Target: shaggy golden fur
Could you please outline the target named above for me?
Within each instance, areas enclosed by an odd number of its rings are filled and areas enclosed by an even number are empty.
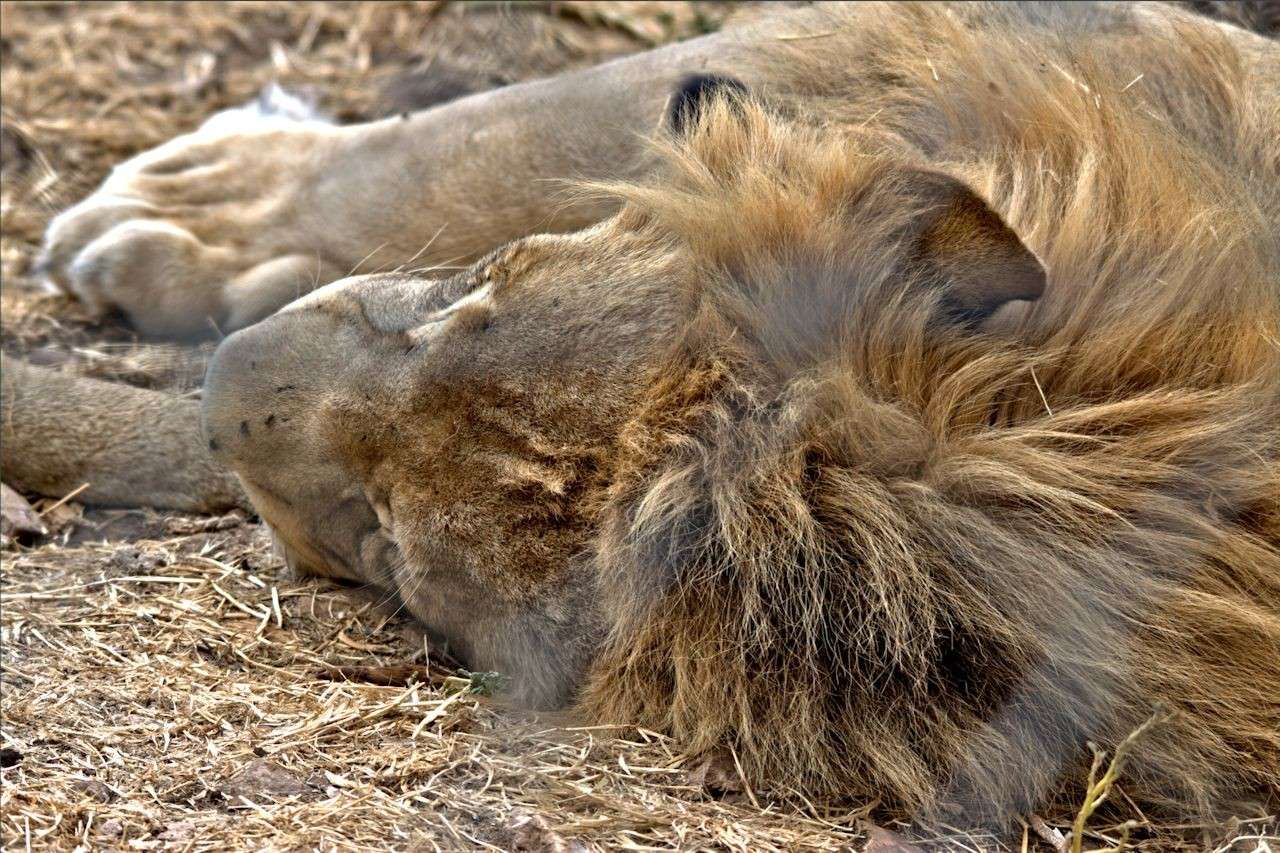
[[[1274,43],[1161,6],[860,5],[805,8],[768,23],[419,116],[440,146],[406,139],[397,121],[322,136],[356,157],[323,174],[377,177],[387,194],[288,174],[263,189],[288,214],[284,227],[257,226],[253,203],[227,209],[271,245],[305,246],[295,220],[385,225],[402,245],[435,232],[421,223],[490,221],[485,237],[617,215],[579,233],[525,237],[439,284],[409,272],[336,282],[224,340],[211,366],[202,405],[209,453],[233,469],[298,566],[391,589],[471,667],[510,673],[513,699],[544,708],[572,701],[592,720],[670,730],[695,750],[731,746],[754,786],[795,787],[810,796],[876,798],[900,814],[996,823],[1073,795],[1092,742],[1110,749],[1163,705],[1173,713],[1141,741],[1125,773],[1124,792],[1146,810],[1226,814],[1280,799],[1280,142],[1280,60]],[[650,129],[678,71],[695,69],[740,77],[718,99],[679,89],[677,125],[647,158],[635,149],[638,126]],[[538,169],[615,178],[657,171],[545,212]],[[237,159],[254,157],[253,135],[221,140]],[[415,171],[386,158],[423,151]],[[343,234],[352,245],[377,244],[363,229]],[[257,164],[269,176],[286,139]]]
[[[974,32],[955,12],[929,5],[884,8],[871,26],[850,27],[840,11],[765,57],[780,82],[759,105],[711,108],[688,141],[665,144],[662,180],[618,187],[629,226],[690,249],[702,273],[686,296],[690,317],[626,431],[594,548],[611,628],[580,701],[593,718],[672,730],[696,747],[733,746],[751,777],[829,794],[877,797],[908,811],[1002,820],[1058,794],[1087,758],[1087,741],[1113,746],[1163,704],[1175,712],[1137,751],[1125,790],[1149,804],[1222,812],[1251,797],[1280,795],[1280,94],[1246,66],[1277,57],[1243,58],[1225,36],[1203,26],[1173,25],[1137,53],[1123,31],[1079,42],[1057,29]],[[976,335],[937,324],[937,298],[900,273],[899,229],[920,202],[895,174],[905,163],[963,175],[1017,231],[1050,271],[1045,297],[996,319],[997,331]]]

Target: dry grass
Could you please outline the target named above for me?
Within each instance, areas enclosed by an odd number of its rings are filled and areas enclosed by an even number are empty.
[[[422,639],[407,621],[379,607],[377,601],[322,582],[287,578],[258,527],[247,525],[120,546],[46,547],[7,560],[3,594],[5,661],[3,681],[6,762],[2,826],[7,847],[117,844],[137,849],[224,849],[230,846],[357,848],[511,845],[526,817],[523,834],[533,849],[553,848],[558,837],[607,845],[715,846],[748,849],[836,848],[856,838],[847,815],[789,816],[711,797],[666,739],[645,732],[564,730],[498,710],[465,679],[431,664],[415,667],[422,679],[398,687],[346,681],[337,672],[424,660]]]
[[[449,849],[483,847],[540,851],[627,848],[802,849],[896,848],[892,836],[863,822],[873,804],[819,808],[800,797],[751,791],[739,782],[731,759],[687,758],[659,734],[623,729],[580,729],[563,720],[522,718],[484,696],[486,684],[433,659],[411,623],[361,591],[289,577],[258,525],[237,516],[213,519],[134,512],[87,512],[48,501],[35,505],[58,532],[49,540],[5,552],[0,590],[3,624],[0,838],[7,849]],[[208,350],[142,345],[119,323],[91,321],[72,300],[41,294],[27,271],[49,216],[96,185],[114,162],[194,127],[210,112],[246,101],[271,79],[314,91],[325,109],[346,121],[374,117],[428,93],[441,97],[584,64],[717,26],[726,5],[670,2],[449,6],[428,3],[3,5],[0,27],[0,272],[4,351],[99,376],[186,392],[198,386]],[[1132,836],[1149,849],[1276,850],[1273,824],[1135,829]],[[953,849],[992,849],[997,839],[958,833],[921,843]],[[1106,847],[1119,837],[1102,809],[1091,820],[1085,848]],[[1071,828],[1072,814],[1035,821],[1044,835]],[[1051,845],[1029,829],[1023,847]],[[1110,795],[1123,798],[1122,775]]]

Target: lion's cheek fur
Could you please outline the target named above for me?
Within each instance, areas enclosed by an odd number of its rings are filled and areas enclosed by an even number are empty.
[[[1100,33],[1062,60],[1070,75],[1025,60],[1028,40],[1050,56],[1067,42],[989,23],[976,28],[937,6],[881,7],[875,26],[842,26],[843,13],[758,59],[791,95],[786,106],[820,128],[812,133],[749,108],[714,116],[667,156],[671,185],[621,192],[651,222],[671,228],[727,280],[705,284],[726,335],[710,321],[655,371],[650,395],[625,434],[593,550],[610,631],[579,700],[589,715],[671,731],[696,748],[730,745],[753,781],[839,796],[874,798],[912,813],[1007,821],[1085,780],[1091,741],[1111,749],[1163,706],[1172,714],[1147,734],[1126,770],[1125,792],[1154,811],[1225,813],[1280,794],[1280,497],[1280,352],[1276,265],[1275,94],[1223,36],[1179,22],[1142,54],[1150,90],[1119,79],[1134,42]],[[863,190],[882,173],[867,149],[942,161],[977,187],[1051,271],[1045,295],[995,335],[935,336],[908,300],[887,299],[879,245],[902,208]],[[777,258],[843,262],[842,275],[792,277]],[[814,288],[844,281],[852,298]],[[847,116],[848,141],[830,131]]]
[[[822,416],[823,387],[745,415],[731,377],[720,374],[710,389],[705,370],[688,386],[672,381],[638,424],[593,548],[610,632],[579,699],[582,709],[599,721],[624,720],[674,733],[696,751],[729,744],[755,782],[838,796],[873,797],[924,816],[960,811],[969,819],[1003,821],[1043,800],[1087,759],[1086,742],[1116,743],[1163,704],[1176,713],[1132,764],[1132,787],[1150,802],[1212,804],[1220,791],[1256,785],[1261,761],[1280,760],[1280,708],[1267,686],[1280,682],[1280,628],[1233,586],[1262,584],[1273,600],[1280,592],[1272,549],[1218,517],[1223,510],[1268,500],[1266,477],[1251,475],[1240,433],[1260,435],[1262,424],[1240,396],[1150,397],[1140,406],[1149,424],[1163,422],[1159,453],[1239,472],[1214,484],[1152,458],[1152,434],[1138,430],[1089,450],[1071,446],[1046,415],[1041,426],[977,429],[958,421],[942,436],[888,406],[848,407],[842,435]],[[1095,412],[1093,428],[1117,434],[1130,414]],[[715,431],[730,397],[741,429]],[[1255,756],[1223,775],[1225,755]],[[751,418],[770,419],[776,430],[751,430]]]

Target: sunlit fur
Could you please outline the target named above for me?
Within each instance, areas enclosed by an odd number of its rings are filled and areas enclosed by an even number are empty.
[[[1251,814],[1280,806],[1280,86],[1276,44],[1163,6],[819,5],[725,39],[696,71],[742,79],[721,98],[676,99],[679,132],[660,132],[650,179],[596,187],[615,201],[569,208],[620,213],[581,232],[520,238],[455,277],[433,284],[410,272],[338,281],[224,340],[210,366],[202,398],[209,450],[241,476],[257,509],[305,563],[390,590],[470,668],[509,674],[508,701],[542,709],[575,702],[589,720],[665,730],[693,750],[731,747],[755,791],[795,789],[811,799],[877,800],[896,814],[969,825],[1077,803],[1093,743],[1110,750],[1163,706],[1171,714],[1137,744],[1112,802],[1148,815]],[[532,180],[496,171],[492,199]],[[609,75],[563,78],[565,87],[619,84]],[[605,153],[621,133],[611,117],[598,120]],[[706,77],[685,80],[678,92],[715,92]]]
[[[1174,713],[1139,745],[1124,778],[1125,793],[1148,808],[1226,812],[1280,796],[1280,111],[1280,63],[1273,43],[1241,50],[1215,25],[1185,22],[1077,33],[1052,20],[1000,28],[1001,8],[957,12],[931,5],[884,8],[853,28],[838,7],[808,32],[785,33],[759,62],[772,85],[748,105],[714,105],[686,139],[663,142],[660,178],[611,188],[627,202],[616,227],[688,253],[697,272],[684,295],[688,316],[623,433],[592,546],[610,631],[579,700],[595,719],[671,730],[696,748],[731,745],[751,778],[809,793],[872,798],[911,812],[999,819],[1073,793],[1088,761],[1087,741],[1111,748],[1163,704]],[[1010,305],[979,335],[936,322],[936,298],[914,291],[894,271],[897,228],[914,214],[910,183],[895,176],[916,165],[965,178],[1007,221],[1049,269],[1049,290],[1037,303]]]

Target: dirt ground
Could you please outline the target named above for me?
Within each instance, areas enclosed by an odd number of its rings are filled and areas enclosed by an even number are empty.
[[[572,721],[520,717],[489,699],[492,678],[458,671],[434,657],[413,625],[369,592],[289,576],[261,526],[237,513],[218,518],[82,509],[71,497],[34,501],[49,534],[6,545],[1,583],[3,663],[0,681],[0,834],[5,849],[491,849],[541,851],[608,849],[906,849],[873,823],[875,803],[816,806],[794,792],[757,793],[739,779],[731,761],[684,756],[663,736],[642,730],[575,727]],[[212,111],[246,102],[272,80],[311,94],[336,119],[355,122],[717,29],[734,10],[726,3],[122,3],[79,5],[0,3],[0,330],[5,354],[142,386],[196,394],[210,348],[143,344],[116,320],[90,318],[72,299],[43,293],[28,270],[49,217],[99,184],[113,163],[197,126]],[[1133,837],[1149,849],[1275,850],[1274,823],[1258,822],[1206,827],[1152,827],[1138,823]],[[1073,814],[1037,817],[1012,848],[1052,850],[1044,838],[1069,829]],[[958,832],[921,841],[929,848],[996,849],[1005,842]],[[1092,825],[1084,847],[1105,849],[1120,838],[1121,811]]]

